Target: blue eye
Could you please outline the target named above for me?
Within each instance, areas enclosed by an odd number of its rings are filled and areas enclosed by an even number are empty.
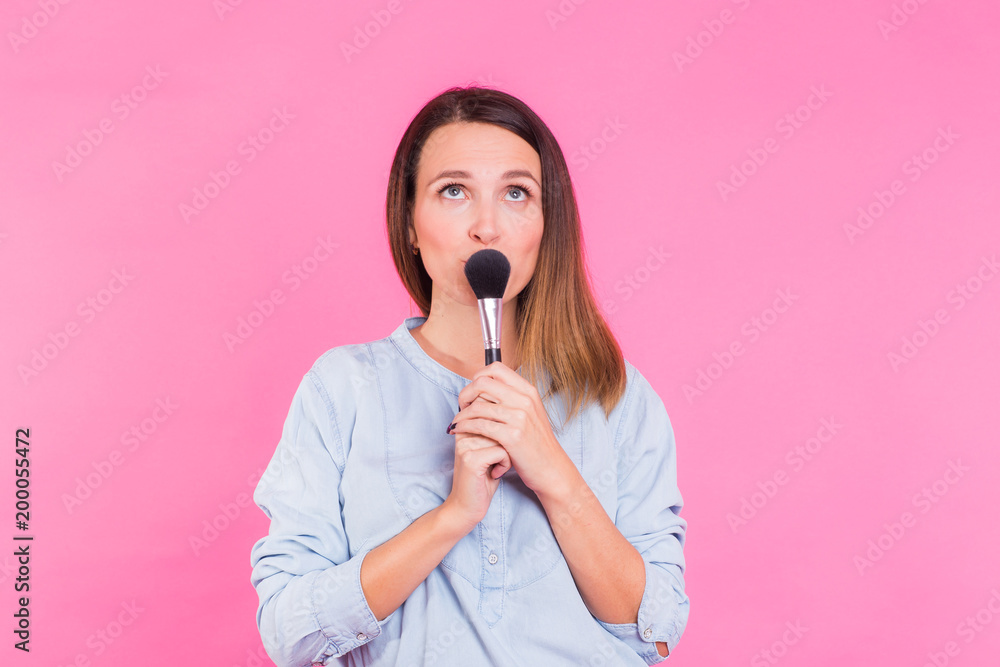
[[[454,189],[459,189],[461,188],[460,184],[456,183],[449,183],[439,188],[438,192],[439,195],[443,193],[447,190]]]
[[[521,186],[513,186],[508,194],[511,192],[517,191],[523,193],[515,201],[525,201],[526,199],[531,197],[531,193],[529,189],[525,187]]]
[[[508,194],[515,191],[519,191],[522,194],[510,201],[515,201],[519,202],[524,201],[532,196],[532,192],[531,189],[523,185],[512,185],[508,191]],[[444,185],[437,190],[437,194],[441,195],[450,190],[453,189],[461,191],[462,185],[458,183],[452,182]],[[449,199],[458,198],[456,197],[445,197]]]

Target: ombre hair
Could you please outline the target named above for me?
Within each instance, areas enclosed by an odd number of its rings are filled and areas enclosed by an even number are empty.
[[[509,130],[529,144],[540,155],[543,229],[534,275],[518,295],[516,314],[518,342],[523,375],[538,388],[541,378],[549,376],[543,395],[562,393],[567,406],[566,423],[584,406],[597,400],[608,416],[625,391],[626,375],[623,355],[593,296],[584,259],[580,222],[573,187],[562,151],[547,125],[526,105],[512,95],[493,89],[474,86],[451,88],[429,101],[412,120],[399,143],[390,171],[386,202],[387,234],[394,263],[403,284],[424,316],[429,316],[433,283],[420,257],[410,250],[408,231],[411,224],[420,154],[431,132],[449,123],[487,123]]]

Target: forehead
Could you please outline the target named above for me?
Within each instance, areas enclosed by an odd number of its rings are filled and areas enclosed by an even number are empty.
[[[540,181],[540,159],[537,152],[525,141],[507,129],[487,123],[451,123],[435,129],[425,142],[418,165],[418,180],[430,179],[443,170],[462,170],[470,172],[472,176],[495,177],[507,170],[516,168],[527,169]]]

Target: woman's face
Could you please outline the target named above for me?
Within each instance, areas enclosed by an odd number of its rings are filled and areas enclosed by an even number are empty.
[[[511,272],[504,296],[505,303],[519,294],[533,275],[543,230],[541,198],[541,169],[539,155],[527,142],[506,129],[486,123],[454,123],[438,127],[425,142],[418,166],[410,239],[420,253],[425,269],[433,281],[432,302],[438,304],[447,301],[475,307],[478,301],[464,274],[464,262],[475,252],[488,248],[502,252],[510,262]]]

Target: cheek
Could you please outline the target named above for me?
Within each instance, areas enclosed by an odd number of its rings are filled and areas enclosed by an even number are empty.
[[[540,217],[532,221],[532,222],[525,230],[523,245],[526,253],[536,257],[538,253],[542,239],[544,225],[543,221]]]
[[[432,276],[438,279],[444,278],[443,272],[450,272],[455,260],[461,253],[454,237],[444,232],[439,227],[425,232],[424,240],[421,246],[426,253],[425,262],[434,266],[439,275],[435,276],[429,269],[428,271]]]
[[[430,253],[446,244],[447,236],[444,232],[448,226],[439,221],[429,206],[425,206],[416,208],[414,219],[414,229],[421,247]]]
[[[537,265],[540,244],[542,235],[540,225],[539,228],[524,236],[520,245],[518,255],[523,258],[520,266],[516,267],[512,267],[512,272],[517,278],[522,287],[531,279]]]

